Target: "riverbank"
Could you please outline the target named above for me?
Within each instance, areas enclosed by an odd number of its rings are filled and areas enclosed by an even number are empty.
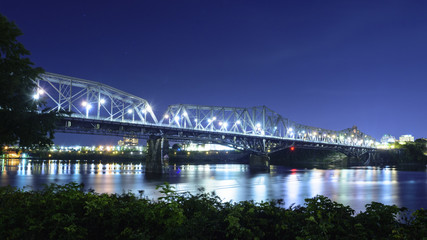
[[[338,168],[346,168],[356,166],[365,166],[366,162],[370,166],[376,166],[380,167],[389,166],[393,166],[400,169],[413,170],[422,170],[426,168],[427,161],[427,157],[407,150],[383,150],[378,152],[374,158],[367,162],[367,155],[359,159],[353,158],[349,158],[342,153],[324,150],[300,149],[286,150],[270,154],[270,164],[274,165],[301,168],[321,168],[325,169]],[[40,151],[27,154],[27,158],[47,160],[82,160],[112,162],[120,162],[145,161],[146,155],[145,151],[114,151],[110,152],[82,151]],[[249,162],[249,153],[238,151],[184,151],[170,150],[166,158],[170,164],[222,164],[226,163],[237,164],[244,164]]]
[[[127,162],[132,161],[145,162],[146,156],[145,152],[134,151],[112,152],[91,152],[63,151],[61,152],[57,151],[53,152],[43,151],[38,151],[26,158],[48,160],[70,160],[74,161],[79,160],[114,162]],[[199,152],[181,151],[175,151],[171,150],[166,158],[170,164],[217,164],[230,163],[241,164],[249,162],[249,154],[244,152],[236,151],[203,151]]]
[[[180,151],[170,151],[169,155],[169,163],[174,164],[223,164],[231,163],[234,164],[242,164],[249,163],[249,153],[238,151],[204,151],[200,152]]]
[[[107,195],[85,190],[83,185],[72,183],[64,185],[50,185],[39,191],[23,191],[8,187],[0,188],[1,203],[0,208],[0,235],[6,239],[186,239],[190,237],[194,239],[421,239],[427,235],[427,210],[417,210],[405,220],[397,218],[408,214],[405,209],[374,202],[368,204],[366,210],[356,214],[350,207],[334,202],[323,196],[305,199],[305,205],[283,208],[283,201],[255,202],[251,201],[235,202],[222,202],[216,195],[200,192],[196,194],[178,193],[168,184],[161,186],[159,191],[163,195],[155,200],[146,199],[142,190],[137,194],[128,193]]]

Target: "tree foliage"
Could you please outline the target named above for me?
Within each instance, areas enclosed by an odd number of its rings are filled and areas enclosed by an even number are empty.
[[[322,195],[306,199],[304,206],[292,206],[285,208],[281,200],[262,202],[244,201],[235,203],[231,202],[222,202],[220,198],[213,193],[205,193],[202,188],[196,195],[188,193],[177,193],[173,187],[167,184],[158,187],[163,196],[155,200],[150,200],[142,195],[143,191],[137,197],[134,193],[112,194],[98,194],[91,190],[85,192],[83,184],[71,183],[66,185],[48,185],[38,191],[26,191],[10,187],[0,187],[0,235],[2,239],[359,239],[423,239],[427,234],[427,211],[423,209],[416,210],[410,216],[406,209],[374,202],[366,205],[366,210],[356,215],[350,207],[334,202]]]
[[[28,57],[31,53],[17,39],[22,33],[16,25],[8,20],[5,16],[0,15],[0,116],[0,146],[7,144],[18,144],[23,147],[45,146],[52,143],[54,128],[54,124],[56,120],[57,114],[53,112],[48,114],[46,109],[39,111],[44,105],[43,101],[37,101],[32,98],[37,90],[37,86],[35,82],[39,74],[43,73],[43,68],[35,67]]]
[[[427,162],[427,156],[424,154],[427,153],[427,141],[424,139],[418,139],[413,142],[407,142],[403,144],[402,144],[398,142],[392,144],[393,148],[401,150],[401,154],[397,157],[399,157],[399,162],[409,162],[426,164]]]

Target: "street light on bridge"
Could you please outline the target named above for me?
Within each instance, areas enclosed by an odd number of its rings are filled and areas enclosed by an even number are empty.
[[[33,97],[35,100],[39,100],[40,96],[41,94],[42,96],[45,92],[43,89],[39,88],[38,88],[36,92],[33,96]]]
[[[88,118],[89,111],[92,107],[93,106],[86,101],[83,101],[82,104],[83,108],[84,106],[86,110],[86,118]]]
[[[126,111],[130,114],[132,114],[132,122],[134,122],[134,113],[133,109],[130,108]]]
[[[221,128],[223,130],[227,130],[228,123],[226,122],[222,122],[221,120],[218,124]]]

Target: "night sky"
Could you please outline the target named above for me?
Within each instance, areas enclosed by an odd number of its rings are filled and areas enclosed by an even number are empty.
[[[31,60],[46,71],[100,82],[149,100],[157,116],[161,116],[170,104],[185,104],[244,107],[265,105],[283,116],[300,123],[317,127],[339,130],[357,125],[360,130],[378,139],[386,133],[398,137],[403,134],[411,134],[418,138],[427,136],[427,1],[386,0],[378,1],[186,1],[141,0],[137,1],[5,1],[0,2],[0,13],[14,21],[24,34],[19,40],[31,51]],[[56,144],[116,143],[110,138],[90,138],[86,136],[57,134]]]

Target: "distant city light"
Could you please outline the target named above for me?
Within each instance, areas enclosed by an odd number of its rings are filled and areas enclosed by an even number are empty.
[[[216,144],[201,144],[189,143],[185,148],[186,151],[206,151],[206,154],[209,154],[208,151],[233,151],[234,149],[227,146],[220,145]]]

